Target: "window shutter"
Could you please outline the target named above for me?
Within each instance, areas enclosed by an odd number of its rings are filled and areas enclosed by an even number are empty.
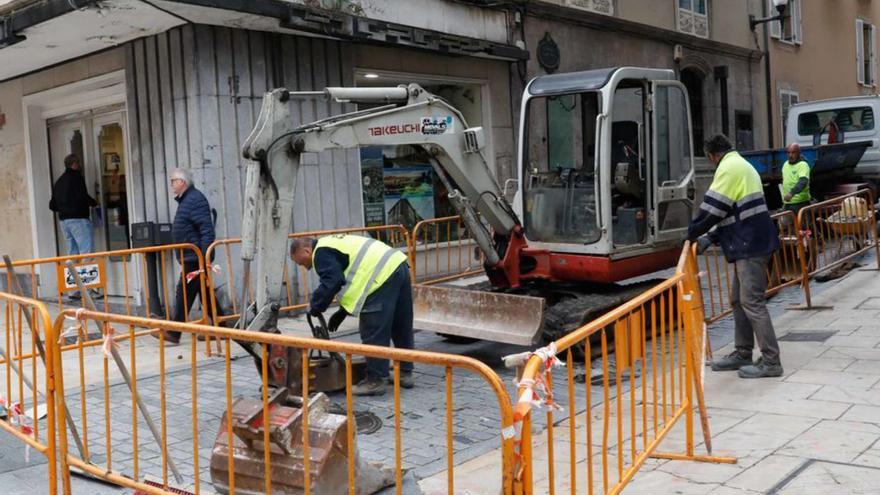
[[[863,22],[861,19],[857,19],[855,24],[856,28],[856,55],[857,77],[858,84],[865,84],[864,63],[863,28]]]
[[[877,78],[876,55],[876,26],[872,25],[870,27],[870,50],[869,54],[870,72],[870,85],[875,86],[877,85]]]
[[[791,23],[793,34],[792,33],[794,43],[798,44],[802,44],[802,17],[801,0],[794,0],[791,4],[790,10],[792,11]]]
[[[778,39],[782,38],[780,23],[779,21],[770,21],[770,33],[771,37]],[[777,12],[772,0],[767,0],[768,10],[771,16],[775,16]]]

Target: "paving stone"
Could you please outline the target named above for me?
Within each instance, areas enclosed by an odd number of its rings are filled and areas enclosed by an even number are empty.
[[[738,475],[728,481],[724,484],[729,487],[743,489],[763,493],[769,488],[777,484],[802,465],[806,461],[798,457],[772,454],[765,457]]]
[[[824,345],[831,347],[844,347],[867,348],[871,348],[879,344],[880,344],[880,336],[834,336],[825,341]]]
[[[878,486],[877,480],[880,475],[880,469],[847,465],[825,462],[816,462],[811,464],[794,478],[787,482],[777,493],[781,495],[825,495],[832,493],[865,494],[877,493]]]
[[[821,371],[842,371],[856,361],[851,358],[829,358],[819,357],[812,359],[800,368],[803,369]]]
[[[880,406],[854,405],[842,416],[841,420],[862,422],[869,423],[873,423],[880,426]]]
[[[798,456],[807,458],[841,462],[851,462],[880,438],[880,426],[866,423],[847,421],[823,421],[789,442],[779,450],[779,454]]]
[[[823,385],[859,387],[864,387],[865,390],[869,389],[880,380],[880,375],[858,373],[854,373],[846,371],[826,371],[804,370],[798,370],[784,379],[788,382]]]

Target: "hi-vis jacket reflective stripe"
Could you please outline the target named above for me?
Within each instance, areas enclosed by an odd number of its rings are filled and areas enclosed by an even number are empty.
[[[693,240],[710,231],[712,227],[717,225],[717,229],[710,234],[713,241],[721,246],[728,261],[771,254],[779,248],[778,232],[766,205],[760,176],[751,164],[734,150],[724,155],[717,168],[712,183],[703,200],[698,216],[691,223],[688,230],[688,238]]]
[[[323,248],[332,248],[348,256],[349,263],[344,272],[345,282],[338,296],[339,303],[348,313],[357,316],[361,311],[368,295],[372,293],[384,284],[401,264],[407,262],[407,256],[401,252],[392,248],[381,242],[371,238],[353,235],[334,235],[320,238],[312,251],[313,263],[316,253]]]
[[[784,194],[792,194],[791,201],[782,201],[788,204],[795,204],[807,202],[811,199],[809,184],[810,174],[811,170],[809,165],[804,159],[792,164],[788,161],[785,162],[782,169],[782,176],[783,190]],[[800,191],[797,190],[797,186],[803,178],[806,183]]]

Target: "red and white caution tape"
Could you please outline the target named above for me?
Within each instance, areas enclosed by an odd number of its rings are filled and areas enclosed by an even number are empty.
[[[103,340],[102,347],[102,351],[107,357],[111,357],[113,348],[118,346],[114,338],[115,334],[115,330],[111,325],[106,325]]]
[[[202,269],[201,269],[190,272],[186,273],[185,277],[187,282],[188,283],[201,274],[206,272]],[[214,264],[213,265],[209,265],[213,273],[217,274],[221,274],[221,270],[220,265]]]
[[[73,323],[65,327],[61,334],[58,337],[58,344],[62,343],[64,339],[72,334],[80,335],[80,330],[82,330],[84,326],[84,321],[82,315],[86,308],[77,308],[75,316],[64,315],[65,320],[73,322]]]
[[[503,359],[507,367],[524,365],[533,356],[538,356],[542,361],[541,370],[536,374],[534,379],[525,378],[517,382],[518,389],[522,389],[514,406],[513,417],[513,424],[502,430],[502,437],[506,439],[515,438],[514,450],[516,463],[521,463],[521,450],[523,421],[533,408],[539,409],[543,408],[561,410],[561,406],[555,403],[551,386],[549,385],[553,367],[566,366],[563,362],[556,357],[557,352],[555,342],[532,352],[527,352],[506,356]]]
[[[6,409],[10,424],[18,427],[18,428],[23,434],[34,437],[35,431],[31,424],[30,418],[23,413],[23,409],[20,403],[16,402],[11,404],[2,396],[0,396],[0,405]],[[29,464],[30,444],[25,444],[25,462]]]

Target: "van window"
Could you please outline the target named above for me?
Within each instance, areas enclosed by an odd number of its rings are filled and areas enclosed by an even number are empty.
[[[798,116],[798,134],[801,136],[811,136],[827,130],[826,128],[832,120],[836,123],[840,130],[846,132],[868,130],[874,130],[874,114],[871,107],[866,106],[864,107],[859,107],[835,109],[813,112],[804,113]]]

